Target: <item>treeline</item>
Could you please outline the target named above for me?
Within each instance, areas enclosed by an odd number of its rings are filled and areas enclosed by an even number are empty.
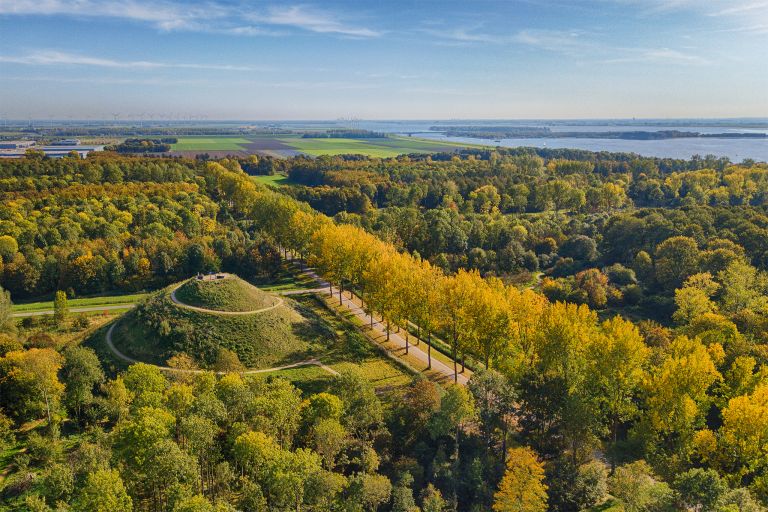
[[[360,139],[381,138],[385,138],[388,136],[384,133],[369,130],[355,129],[331,129],[333,130],[307,132],[302,135],[302,138],[345,138]]]
[[[442,399],[436,386],[424,380],[411,386],[396,409],[386,409],[369,381],[352,371],[334,378],[324,392],[304,393],[284,379],[243,376],[235,369],[223,377],[197,370],[191,358],[180,354],[167,363],[186,372],[161,373],[157,367],[138,363],[112,379],[107,379],[95,353],[88,348],[23,347],[5,334],[0,345],[0,448],[14,447],[18,426],[32,420],[43,425],[22,433],[25,450],[12,452],[14,470],[5,476],[0,489],[3,510],[91,512],[95,511],[130,512],[135,510],[185,512],[192,511],[345,510],[362,512],[386,507],[396,511],[415,511],[418,503],[427,511],[444,511],[447,501],[425,474],[415,472],[419,465],[411,459],[395,464],[391,432],[398,436],[404,424],[408,436],[442,450],[451,449],[455,424],[474,414],[474,397],[461,388],[450,390]],[[463,404],[466,414],[456,417],[454,403]],[[442,480],[460,479],[458,474],[440,475]]]
[[[163,153],[171,151],[171,145],[177,143],[178,139],[174,137],[168,137],[159,139],[144,139],[130,138],[121,143],[114,146],[108,146],[104,148],[107,150],[113,150],[119,153]]]
[[[738,245],[750,264],[765,269],[765,228],[767,168],[764,164],[731,165],[726,161],[709,158],[680,161],[562,150],[506,151],[469,151],[461,155],[349,161],[341,159],[290,160],[287,172],[293,182],[303,185],[284,188],[285,192],[342,222],[359,226],[407,251],[417,253],[450,274],[462,268],[521,282],[529,281],[532,274],[540,271],[552,278],[568,278],[546,289],[551,297],[586,303],[597,308],[611,307],[630,308],[643,316],[668,321],[673,309],[673,293],[677,285],[641,269],[635,260],[640,251],[653,263],[659,244],[674,236],[690,236],[701,249],[725,239]],[[609,274],[625,273],[627,269],[635,275],[609,283]],[[705,261],[697,271],[719,272]],[[597,282],[600,292],[586,292]]]
[[[455,361],[470,356],[509,378],[518,399],[505,409],[516,417],[520,438],[550,462],[552,486],[574,485],[570,479],[592,461],[599,446],[617,466],[624,460],[645,459],[666,481],[675,482],[683,476],[699,482],[723,479],[734,487],[747,486],[761,500],[768,498],[761,491],[768,451],[758,447],[745,451],[740,448],[752,444],[753,434],[767,428],[762,419],[766,349],[762,337],[739,332],[732,315],[765,320],[763,278],[737,259],[728,264],[715,280],[710,273],[687,275],[696,259],[680,259],[680,246],[690,246],[689,240],[670,240],[658,257],[670,259],[669,278],[682,285],[676,297],[680,327],[673,330],[648,322],[636,326],[618,317],[602,321],[588,307],[549,301],[530,291],[521,292],[494,279],[483,279],[475,272],[460,271],[450,277],[420,258],[400,253],[361,229],[348,225],[337,225],[279,194],[258,189],[245,177],[212,163],[208,170],[223,195],[241,215],[251,216],[284,246],[307,258],[341,289],[353,289],[363,298],[367,309],[381,316],[388,326],[418,324],[422,340],[436,334],[449,343]],[[720,286],[727,287],[719,301],[712,300]],[[707,507],[712,505],[699,502],[686,506]],[[559,504],[558,510],[570,510],[569,505]],[[737,276],[745,276],[738,284],[731,281]],[[720,248],[738,252],[725,244]]]
[[[137,290],[159,287],[196,273],[226,269],[250,277],[276,272],[270,244],[251,226],[240,227],[219,216],[220,207],[207,196],[205,182],[191,161],[105,157],[93,159],[8,160],[0,162],[2,201],[0,205],[0,284],[18,299],[43,295],[58,290],[68,291],[70,296],[117,290]]]

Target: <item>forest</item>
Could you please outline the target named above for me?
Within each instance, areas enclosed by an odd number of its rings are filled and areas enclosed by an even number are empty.
[[[0,314],[0,443],[10,455],[0,485],[0,510],[221,511],[236,510],[421,511],[760,511],[768,504],[768,280],[766,276],[766,165],[704,158],[687,161],[649,159],[620,154],[520,149],[378,159],[336,157],[202,161],[98,155],[85,159],[0,161],[0,256],[2,260]],[[203,271],[223,269],[250,278],[276,271],[281,255],[314,267],[343,293],[356,293],[367,312],[393,330],[412,331],[411,342],[426,345],[430,357],[449,355],[456,375],[471,369],[468,385],[434,383],[417,372],[408,386],[380,391],[354,371],[341,373],[323,390],[302,389],[283,379],[233,372],[165,373],[146,363],[111,372],[87,344],[50,342],[45,336],[64,315],[35,333],[10,317],[10,300],[55,293],[58,300],[98,291],[154,289]],[[275,190],[256,184],[247,173],[286,173],[291,184]],[[169,367],[208,369],[194,354],[177,353]]]

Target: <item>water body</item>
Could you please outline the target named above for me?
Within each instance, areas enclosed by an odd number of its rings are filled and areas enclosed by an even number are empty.
[[[468,137],[450,137],[429,128],[436,126],[443,128],[472,125],[485,126],[514,126],[546,127],[553,131],[587,131],[591,132],[610,131],[660,131],[673,130],[704,133],[768,133],[768,119],[749,119],[745,120],[690,120],[636,121],[631,120],[591,121],[552,121],[548,120],[502,121],[474,121],[458,120],[449,122],[443,121],[356,121],[353,127],[388,133],[409,135],[436,140],[506,147],[567,148],[594,151],[627,152],[654,157],[688,159],[695,155],[725,157],[737,163],[747,159],[768,163],[768,138],[757,139],[711,138],[684,138],[653,140],[636,140],[587,138],[506,138],[497,140]]]

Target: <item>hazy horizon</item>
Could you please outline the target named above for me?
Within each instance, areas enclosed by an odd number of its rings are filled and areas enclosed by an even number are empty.
[[[83,0],[0,0],[0,117],[19,119],[112,119],[116,112],[123,119],[206,117],[221,120],[323,120],[350,117],[373,120],[501,119],[652,119],[751,118],[768,116],[768,2],[757,0],[587,0],[572,2],[529,0],[472,2],[394,0],[385,4],[344,0],[296,2],[214,0],[210,2]]]

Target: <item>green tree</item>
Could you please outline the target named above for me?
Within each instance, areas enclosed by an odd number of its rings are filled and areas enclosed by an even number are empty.
[[[63,291],[57,291],[55,295],[54,304],[54,321],[56,325],[60,327],[63,326],[67,319],[69,312],[67,294]]]
[[[414,480],[412,476],[409,472],[404,472],[400,477],[393,489],[392,494],[392,512],[411,512],[418,511],[411,487]]]
[[[389,501],[392,491],[392,486],[390,481],[383,475],[364,473],[359,473],[350,478],[349,491],[349,496],[347,502],[351,505],[350,510],[362,510],[373,512],[382,504]]]
[[[147,406],[157,407],[163,403],[163,393],[168,384],[167,380],[162,374],[159,368],[155,366],[142,363],[138,363],[130,366],[123,376],[123,381],[126,388],[131,393],[131,399],[132,407],[136,409]]]
[[[12,325],[12,304],[10,292],[4,289],[0,285],[0,332],[9,330]]]
[[[73,512],[132,512],[133,506],[131,498],[126,491],[119,473],[114,470],[107,469],[97,471],[88,475],[73,505]]]
[[[664,505],[671,504],[672,492],[667,484],[656,479],[650,466],[645,461],[641,460],[616,468],[609,480],[609,489],[611,494],[622,502],[626,512],[647,512],[666,509]]]
[[[431,428],[432,435],[437,438],[447,436],[452,437],[454,450],[453,459],[454,463],[453,474],[452,505],[455,510],[458,504],[458,485],[460,461],[460,435],[466,423],[475,417],[476,413],[473,398],[465,386],[453,385],[448,387],[441,400],[440,410],[433,416]]]
[[[213,506],[208,499],[201,495],[197,495],[183,500],[176,504],[173,509],[173,512],[215,512],[214,506]]]
[[[431,482],[421,493],[422,507],[422,512],[444,512],[447,505],[440,492]]]
[[[64,351],[64,358],[63,371],[65,386],[64,402],[77,418],[81,418],[83,408],[94,401],[93,393],[94,387],[103,382],[105,377],[98,358],[96,354],[92,349],[80,346],[74,346]]]
[[[692,275],[686,279],[682,288],[675,290],[675,302],[678,308],[673,315],[673,319],[681,324],[688,324],[700,317],[707,314],[716,312],[717,308],[716,304],[710,299],[717,292],[719,285],[712,278],[711,274],[707,273],[701,273]]]
[[[727,484],[723,481],[715,470],[709,469],[695,468],[679,475],[674,479],[673,488],[676,492],[681,505],[689,509],[705,512],[715,511],[718,503],[728,490]]]
[[[661,243],[656,249],[655,272],[657,281],[668,290],[679,288],[688,277],[696,273],[699,264],[700,254],[696,241],[690,237],[676,236],[668,239]]]
[[[323,419],[318,421],[315,425],[313,434],[315,450],[322,459],[327,470],[331,470],[334,468],[336,457],[344,447],[347,441],[347,433],[343,426],[336,419]]]
[[[16,239],[11,236],[7,235],[2,235],[0,238],[0,259],[2,262],[9,263],[13,261],[16,254],[19,248]]]

